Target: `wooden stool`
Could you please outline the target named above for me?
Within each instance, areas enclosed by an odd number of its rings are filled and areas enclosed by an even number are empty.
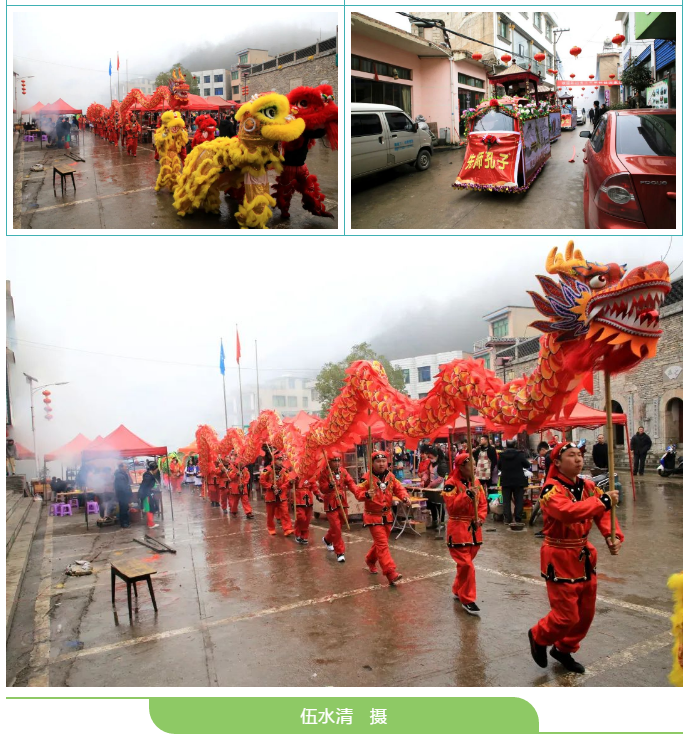
[[[61,178],[61,189],[63,196],[65,192],[65,179],[70,175],[75,192],[76,189],[74,177],[74,169],[67,165],[58,163],[54,163],[53,168],[53,185],[55,194],[56,196],[55,187],[55,175],[59,174]]]
[[[131,588],[133,584],[135,598],[138,597],[136,585],[138,581],[146,580],[155,612],[158,611],[156,603],[152,584],[151,575],[156,574],[157,570],[139,561],[123,561],[115,563],[111,563],[111,573],[112,605],[115,606],[115,579],[117,575],[127,583],[127,591],[128,607],[130,623],[132,622],[132,605]]]

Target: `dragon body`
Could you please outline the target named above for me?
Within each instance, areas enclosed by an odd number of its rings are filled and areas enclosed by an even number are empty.
[[[239,126],[236,138],[222,137],[196,146],[187,157],[183,172],[174,193],[174,205],[180,217],[201,208],[208,212],[220,213],[220,192],[244,186],[245,193],[236,218],[242,228],[256,227],[265,229],[272,214],[270,207],[275,207],[275,201],[270,194],[268,170],[273,168],[278,172],[282,171],[279,144],[299,138],[306,123],[293,117],[287,97],[274,93],[253,97],[237,111],[236,118]]]
[[[595,371],[623,372],[654,356],[662,332],[659,326],[659,309],[671,287],[667,266],[659,261],[627,272],[622,265],[589,262],[570,241],[563,256],[554,247],[547,260],[547,273],[560,277],[558,282],[548,276],[537,276],[545,294],[530,293],[535,305],[544,318],[532,324],[543,332],[537,364],[532,373],[504,383],[479,360],[455,360],[441,367],[431,391],[424,399],[414,400],[392,388],[380,363],[361,361],[350,364],[343,387],[326,417],[312,424],[304,435],[291,424],[284,424],[274,411],[263,411],[245,433],[233,428],[223,440],[222,450],[235,449],[244,465],[256,460],[264,443],[284,451],[294,474],[305,479],[314,475],[322,461],[323,449],[344,449],[363,437],[372,412],[388,426],[388,438],[404,436],[412,441],[427,437],[456,419],[469,406],[486,418],[488,426],[510,437],[524,430],[534,434],[547,420],[573,409],[582,387],[593,393],[592,379]],[[201,427],[197,436],[200,448],[205,439],[208,427]],[[220,452],[220,443],[216,441],[208,451]]]

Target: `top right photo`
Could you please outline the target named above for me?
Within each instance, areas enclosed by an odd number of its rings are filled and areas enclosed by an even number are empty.
[[[676,230],[676,12],[629,12],[614,8],[562,6],[537,12],[514,9],[468,12],[386,6],[362,6],[350,12],[351,230],[414,229],[504,229],[581,230],[585,229]]]

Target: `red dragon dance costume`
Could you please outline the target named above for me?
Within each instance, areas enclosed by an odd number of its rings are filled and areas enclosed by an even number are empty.
[[[136,157],[139,137],[141,133],[141,126],[135,118],[131,117],[125,126],[124,131],[126,142],[126,146],[127,154]]]
[[[307,126],[302,134],[297,140],[283,144],[284,165],[282,172],[278,177],[273,188],[274,195],[282,217],[286,218],[290,217],[289,208],[295,191],[301,194],[303,208],[317,216],[333,218],[333,214],[327,211],[324,204],[325,195],[321,191],[316,176],[310,173],[306,164],[307,153],[315,144],[317,139],[326,136],[332,149],[336,150],[338,146],[338,108],[334,102],[332,87],[328,85],[321,85],[315,88],[307,87],[298,87],[291,91],[287,96],[295,116],[304,120]]]
[[[347,489],[355,495],[355,482],[347,470],[340,467],[333,469],[328,465],[318,477],[318,498],[323,504],[329,525],[329,529],[323,540],[329,549],[333,548],[338,557],[345,553],[345,545],[342,536],[342,524],[348,511]],[[331,452],[328,457],[328,463],[337,459],[341,460],[341,454],[337,452]]]
[[[248,490],[250,479],[250,474],[246,467],[241,468],[235,464],[230,463],[228,467],[229,485],[229,506],[232,516],[237,516],[239,503],[240,501],[247,519],[254,518],[248,495]]]
[[[295,542],[305,545],[309,543],[309,528],[313,514],[313,500],[314,482],[308,480],[302,481],[299,477],[296,482],[295,500],[296,504]]]
[[[272,464],[262,470],[259,480],[260,485],[265,492],[265,499],[267,514],[267,527],[270,535],[276,535],[275,522],[275,517],[280,519],[285,536],[289,536],[294,534],[288,507],[288,499],[292,484],[285,467],[275,469]]]

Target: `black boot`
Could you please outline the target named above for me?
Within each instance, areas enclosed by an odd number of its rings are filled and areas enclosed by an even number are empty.
[[[585,673],[585,667],[581,664],[573,659],[572,654],[562,652],[553,646],[550,651],[550,655],[569,671],[575,673],[581,674]]]
[[[547,650],[546,646],[540,645],[535,642],[532,632],[532,630],[528,630],[528,635],[530,643],[530,648],[532,657],[536,664],[542,668],[547,668]]]

